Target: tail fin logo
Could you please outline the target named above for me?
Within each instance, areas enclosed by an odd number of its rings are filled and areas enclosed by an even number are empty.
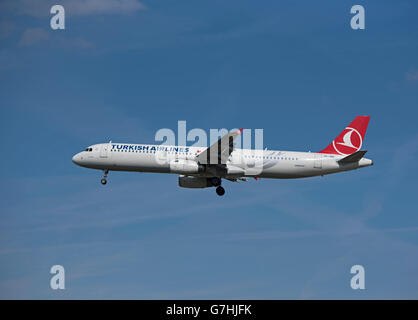
[[[359,151],[362,145],[368,125],[371,116],[357,116],[326,148],[318,153],[323,153],[344,155],[348,155],[353,153]]]
[[[333,146],[337,153],[344,155],[348,155],[360,150],[362,143],[362,137],[358,130],[351,127],[347,127],[338,138],[333,141]]]

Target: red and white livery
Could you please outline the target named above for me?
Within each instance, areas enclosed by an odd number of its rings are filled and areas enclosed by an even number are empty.
[[[242,129],[234,132],[230,132],[208,148],[117,143],[112,142],[92,145],[74,156],[72,160],[75,164],[88,168],[104,170],[104,176],[101,180],[101,184],[106,184],[109,171],[124,171],[166,173],[179,174],[179,187],[190,188],[200,188],[215,187],[218,195],[224,195],[225,190],[222,186],[222,180],[228,180],[233,182],[246,181],[250,177],[257,179],[262,178],[290,179],[311,177],[352,170],[373,165],[373,161],[363,157],[367,151],[361,149],[363,144],[370,116],[358,116],[324,149],[318,153],[275,150],[256,150],[235,148],[234,140],[241,134]]]

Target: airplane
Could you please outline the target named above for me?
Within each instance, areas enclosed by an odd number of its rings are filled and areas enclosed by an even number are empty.
[[[86,168],[103,170],[104,174],[101,183],[106,184],[109,171],[121,171],[166,173],[179,174],[178,183],[181,188],[201,188],[216,187],[216,194],[222,196],[226,193],[222,185],[222,180],[228,180],[233,182],[244,181],[251,177],[256,179],[263,178],[289,179],[319,176],[361,168],[373,165],[373,161],[364,157],[366,150],[361,150],[370,117],[366,116],[357,116],[326,148],[318,152],[302,152],[290,151],[241,149],[236,147],[235,139],[241,134],[243,129],[229,132],[208,148],[167,145],[159,145],[116,143],[111,142],[91,145],[81,152],[74,155],[72,161],[76,164]]]

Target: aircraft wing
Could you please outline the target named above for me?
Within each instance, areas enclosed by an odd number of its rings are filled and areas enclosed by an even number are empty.
[[[241,135],[242,129],[236,131],[228,133],[221,138],[204,151],[195,158],[202,164],[226,164],[227,161],[235,146],[234,141],[235,138],[240,135]]]

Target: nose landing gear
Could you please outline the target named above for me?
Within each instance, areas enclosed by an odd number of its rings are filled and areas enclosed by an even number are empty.
[[[104,176],[101,180],[101,184],[104,185],[107,183],[107,178],[109,170],[107,169],[105,170],[104,171]]]

